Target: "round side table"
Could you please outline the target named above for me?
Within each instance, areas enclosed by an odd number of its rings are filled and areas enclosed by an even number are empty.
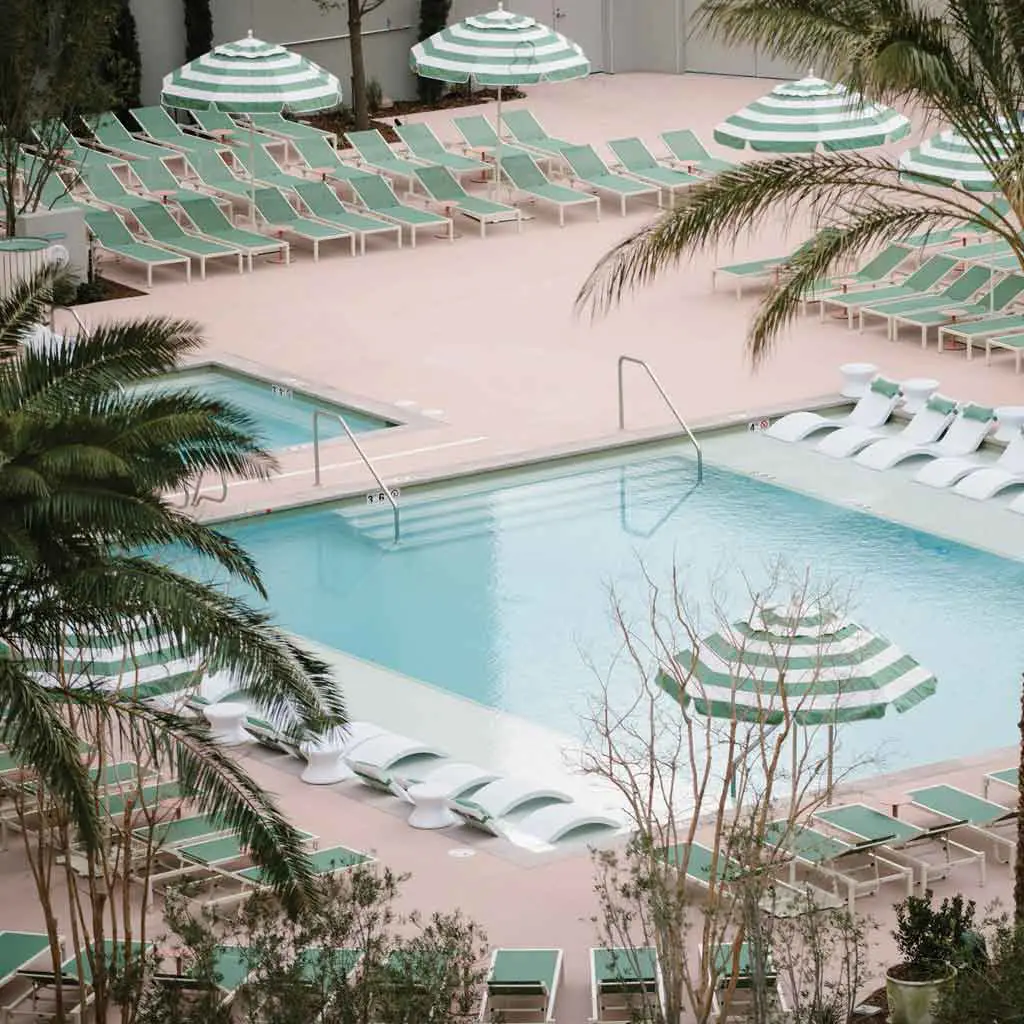
[[[355,775],[352,770],[342,758],[342,750],[336,746],[311,743],[302,745],[301,752],[306,760],[306,765],[300,776],[302,781],[311,785],[331,785],[351,778]]]
[[[919,411],[933,394],[939,389],[939,380],[928,378],[912,378],[901,382],[900,386],[904,395],[903,411],[912,415]]]
[[[441,829],[456,824],[458,820],[456,816],[450,809],[446,792],[440,788],[426,783],[419,783],[409,788],[408,794],[414,805],[407,822],[411,827],[419,829]]]
[[[249,742],[251,737],[244,728],[244,722],[249,708],[244,703],[224,701],[212,704],[204,708],[203,713],[211,728],[212,739],[221,745],[234,746]]]
[[[1019,435],[1024,424],[1024,406],[1002,406],[995,409],[998,424],[998,428],[994,436],[996,440],[1008,443]]]
[[[847,363],[839,367],[843,380],[843,385],[840,391],[842,396],[856,400],[863,396],[872,380],[878,373],[878,368],[875,364],[867,363]]]

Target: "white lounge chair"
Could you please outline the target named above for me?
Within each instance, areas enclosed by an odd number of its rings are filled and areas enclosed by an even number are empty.
[[[470,763],[451,761],[435,767],[428,764],[422,771],[411,774],[404,772],[396,775],[396,782],[405,790],[417,783],[423,783],[443,791],[446,799],[451,800],[466,797],[480,789],[498,780],[499,774]]]
[[[386,732],[358,744],[344,757],[357,774],[364,770],[388,771],[397,768],[400,764],[408,770],[415,764],[444,757],[444,752],[434,746],[393,733]]]
[[[994,464],[980,468],[975,462],[970,471],[966,473],[954,489],[955,493],[978,500],[988,499],[1000,491],[1015,485],[1024,485],[1024,431],[1014,436]]]
[[[814,432],[839,429],[848,426],[860,426],[870,428],[880,427],[888,421],[902,396],[899,384],[877,375],[871,382],[867,390],[849,413],[833,419],[811,411],[799,411],[784,416],[766,431],[766,436],[786,442],[795,442],[804,439]]]
[[[935,393],[895,438],[918,444],[934,442],[943,434],[955,415],[956,402]],[[853,456],[875,442],[891,436],[879,429],[861,426],[848,426],[834,432],[818,443],[816,450],[831,457],[842,458]]]
[[[913,457],[935,458],[962,457],[976,451],[997,422],[993,408],[968,403],[958,411],[950,427],[938,440],[931,442],[921,442],[903,437],[881,440],[870,445],[855,458],[857,464],[876,470],[888,469],[900,462]]]
[[[503,835],[504,831],[497,820],[532,806],[555,803],[572,803],[572,797],[558,789],[515,778],[502,778],[485,786],[469,797],[452,799],[450,807],[463,823],[495,835]]]
[[[517,830],[522,831],[547,843],[554,844],[579,832],[584,832],[589,835],[594,829],[605,829],[618,831],[624,827],[624,823],[619,819],[606,813],[589,811],[575,804],[558,803],[549,805],[532,812],[516,823]]]

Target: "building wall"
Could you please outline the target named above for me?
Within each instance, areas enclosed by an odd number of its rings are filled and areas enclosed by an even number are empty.
[[[679,73],[684,71],[785,78],[799,77],[808,71],[760,56],[751,49],[727,48],[707,36],[693,37],[693,15],[702,0],[511,0],[511,8],[557,28],[584,46],[595,71],[621,72],[644,71]],[[346,97],[351,93],[345,0],[338,9],[323,12],[313,0],[211,0],[215,43],[243,37],[250,28],[259,37],[289,46],[340,76]],[[417,83],[408,68],[408,51],[416,40],[420,0],[388,0],[364,19],[364,43],[368,76],[379,81],[385,96],[400,99],[414,97]],[[143,103],[158,103],[161,77],[184,61],[184,18],[182,0],[132,0],[143,58]],[[495,8],[494,0],[454,0],[451,21]]]

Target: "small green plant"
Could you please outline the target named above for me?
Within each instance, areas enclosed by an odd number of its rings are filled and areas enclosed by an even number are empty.
[[[906,981],[930,981],[945,977],[954,969],[961,967],[977,955],[973,929],[976,906],[974,900],[966,901],[961,894],[945,899],[937,909],[933,906],[931,890],[926,890],[923,897],[910,896],[895,906],[897,925],[893,933],[903,962],[888,972],[895,978]]]
[[[372,114],[377,114],[381,109],[383,105],[383,91],[379,81],[374,78],[369,80],[366,87],[367,105],[368,111]]]

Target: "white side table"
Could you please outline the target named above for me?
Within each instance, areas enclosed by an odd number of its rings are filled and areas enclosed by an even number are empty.
[[[996,416],[998,421],[998,428],[994,436],[996,440],[1008,443],[1018,436],[1024,423],[1024,406],[1002,406],[995,409]]]
[[[448,827],[457,823],[458,817],[449,809],[447,794],[442,788],[425,783],[419,783],[409,788],[408,794],[414,805],[407,822],[411,827],[419,829],[439,829]]]
[[[300,777],[303,782],[313,785],[331,785],[351,778],[355,775],[343,759],[341,748],[335,745],[326,745],[315,743],[303,744],[301,751],[306,760],[306,765]]]
[[[901,382],[900,386],[904,395],[903,411],[912,415],[919,411],[933,394],[938,390],[940,382],[936,379],[926,378],[912,378]]]
[[[842,365],[839,369],[843,379],[843,385],[840,391],[842,396],[856,400],[863,396],[872,380],[878,373],[878,368],[875,364],[867,363],[848,363]]]
[[[212,704],[203,709],[203,713],[211,727],[212,739],[221,745],[232,746],[250,742],[251,736],[244,730],[244,722],[249,708],[244,703],[224,701]]]

